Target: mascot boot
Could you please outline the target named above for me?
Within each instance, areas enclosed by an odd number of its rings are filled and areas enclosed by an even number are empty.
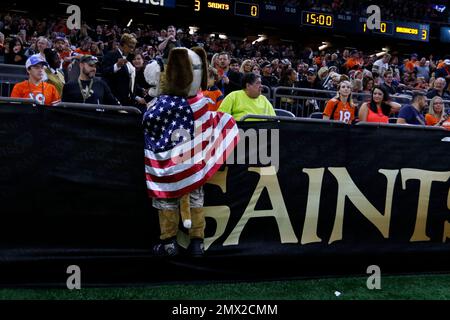
[[[203,206],[199,208],[191,208],[192,223],[192,227],[189,231],[189,235],[191,240],[190,244],[188,248],[188,251],[191,256],[198,257],[204,255],[204,241],[205,219]]]
[[[194,208],[190,208],[191,198],[191,193],[183,196],[180,200],[180,212],[184,227],[189,230],[189,236],[191,240],[190,244],[188,248],[188,253],[192,256],[196,257],[203,256],[204,252],[204,243],[203,245],[204,236],[205,222],[204,211],[202,207]],[[201,191],[196,191],[196,193],[203,192]]]
[[[179,217],[179,213],[175,210],[162,209],[158,211],[161,234],[160,238],[162,242],[158,244],[153,247],[153,254],[160,256],[175,256],[179,254],[179,248],[178,244],[176,240],[176,236],[178,231]]]

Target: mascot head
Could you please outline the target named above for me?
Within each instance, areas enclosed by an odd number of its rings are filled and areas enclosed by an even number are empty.
[[[165,67],[160,60],[155,60],[148,64],[144,72],[145,78],[151,87],[149,94],[154,97],[162,94],[185,97],[192,97],[197,95],[198,90],[207,90],[207,70],[208,66],[206,53],[204,49],[200,47],[195,47],[191,49],[183,48],[175,48],[170,51],[167,65]]]

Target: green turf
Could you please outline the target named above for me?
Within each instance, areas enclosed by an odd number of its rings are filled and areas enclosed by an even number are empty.
[[[0,289],[0,299],[59,299],[80,299],[84,300],[101,299],[161,299],[165,300],[180,299],[193,299],[197,300],[210,299],[226,300],[230,299],[245,300],[265,300],[270,299],[293,300],[305,300],[316,299],[320,300],[377,299],[450,299],[450,275],[422,275],[418,276],[386,276],[382,278],[381,290],[368,290],[366,286],[367,278],[363,277],[321,279],[247,283],[232,284],[228,283],[213,284],[148,286],[144,288],[103,288],[99,289],[89,288],[76,291],[72,291],[61,289]],[[342,293],[338,298],[335,294],[335,290]]]

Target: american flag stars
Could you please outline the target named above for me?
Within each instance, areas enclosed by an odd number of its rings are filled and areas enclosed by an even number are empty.
[[[153,108],[149,109],[144,116],[144,129],[152,128],[152,131],[145,131],[145,138],[146,148],[155,152],[160,152],[167,151],[183,141],[183,137],[178,133],[176,137],[176,141],[172,141],[172,133],[179,129],[186,130],[191,136],[194,131],[193,128],[194,122],[192,110],[187,100],[181,97],[162,95],[157,101]]]

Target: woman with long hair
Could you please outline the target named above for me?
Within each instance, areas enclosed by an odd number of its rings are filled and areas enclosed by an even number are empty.
[[[371,95],[371,100],[368,102],[362,104],[359,111],[359,120],[362,122],[389,123],[389,118],[390,114],[398,112],[402,106],[400,104],[392,101],[390,101],[389,93],[383,88],[379,86],[375,86],[372,90]]]
[[[445,106],[444,102],[442,98],[438,96],[435,96],[430,102],[429,109],[428,113],[425,116],[426,125],[429,126],[442,126],[443,123],[448,119],[448,115],[445,112]]]
[[[260,68],[258,64],[255,64],[252,69],[252,73],[257,74],[255,75],[260,75],[261,73]]]
[[[280,81],[279,86],[282,87],[288,87],[292,88],[296,87],[296,86],[298,82],[298,74],[295,69],[291,68],[293,67],[288,67],[287,69],[283,70]],[[280,101],[282,108],[294,107],[296,101],[292,98],[288,97],[281,97]],[[293,96],[295,95],[295,91],[293,90],[284,89],[280,89],[279,88],[278,93],[282,95]]]
[[[298,74],[293,68],[289,67],[281,73],[280,86],[287,87],[292,87],[297,83],[298,79]]]
[[[141,89],[141,91],[136,93],[139,95],[136,98],[137,103],[141,105],[145,105],[146,103],[145,97],[147,96],[147,91],[150,87],[150,86],[145,79],[144,72],[145,68],[147,64],[141,51],[139,51],[135,53],[132,61],[132,65],[135,67],[136,71],[136,81],[137,87]]]
[[[253,64],[252,60],[246,59],[248,60],[244,60],[241,65],[240,68],[239,72],[243,74],[250,73],[252,72]]]
[[[23,44],[20,38],[13,38],[9,43],[9,47],[7,47],[8,51],[5,51],[5,63],[8,64],[21,65],[25,65],[27,59],[25,55],[25,52]]]
[[[373,89],[374,85],[374,81],[372,77],[364,77],[363,80],[363,93],[371,93]]]
[[[336,96],[327,102],[325,109],[323,113],[323,119],[328,120],[333,120],[343,122],[347,124],[351,124],[355,118],[355,114],[356,108],[353,102],[352,95],[352,85],[350,81],[344,80],[338,84],[338,91]]]

